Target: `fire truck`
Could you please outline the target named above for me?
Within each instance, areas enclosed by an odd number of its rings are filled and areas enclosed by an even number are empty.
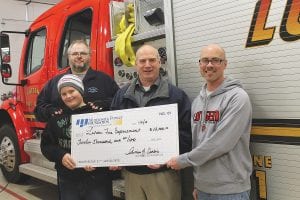
[[[89,42],[91,49],[91,66],[112,76],[121,87],[136,76],[135,69],[125,62],[117,51],[121,49],[118,39],[122,34],[125,39],[123,57],[128,46],[134,50],[143,44],[150,44],[159,49],[162,60],[161,73],[173,83],[184,90],[192,100],[197,96],[204,81],[200,77],[198,64],[200,47],[212,43],[217,43],[226,49],[228,64],[225,75],[240,79],[249,95],[253,106],[253,123],[250,148],[253,159],[253,166],[251,199],[282,199],[293,200],[300,199],[300,70],[298,66],[300,62],[300,2],[296,0],[259,0],[255,1],[245,0],[241,1],[221,0],[214,1],[198,0],[130,0],[121,1],[99,0],[82,1],[72,0],[63,0],[36,19],[25,32],[1,31],[1,67],[2,83],[15,85],[15,91],[1,96],[3,101],[0,107],[0,144],[1,150],[0,161],[2,172],[8,181],[16,183],[21,181],[28,175],[56,184],[56,175],[52,163],[48,162],[41,154],[39,146],[39,137],[43,130],[45,124],[37,121],[33,113],[37,96],[46,82],[56,75],[68,70],[67,47],[75,39],[84,39]],[[11,52],[10,43],[21,34],[25,37],[19,66],[10,66]],[[134,31],[127,35],[119,29],[122,22],[127,29],[133,23]],[[18,82],[11,81],[12,71],[18,71]],[[122,197],[121,187],[115,187],[114,192],[115,196]],[[129,20],[132,10],[128,9],[129,5],[133,5],[134,18],[133,22]]]

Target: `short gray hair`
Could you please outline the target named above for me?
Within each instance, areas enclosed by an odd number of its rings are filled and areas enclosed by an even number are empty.
[[[86,46],[88,49],[90,54],[91,51],[90,48],[88,44],[85,40],[74,40],[74,42],[73,40],[68,48],[67,53],[70,54],[71,52],[71,50],[75,44],[82,44]]]

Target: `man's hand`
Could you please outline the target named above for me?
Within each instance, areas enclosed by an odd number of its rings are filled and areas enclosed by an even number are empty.
[[[195,187],[193,191],[193,196],[194,200],[198,200],[198,196],[197,189]]]
[[[88,104],[93,110],[98,111],[102,111],[103,109],[101,106],[97,105],[96,104],[92,102],[88,102]]]
[[[64,112],[63,111],[61,108],[55,108],[57,109],[53,109],[51,112],[51,116],[60,115]]]
[[[110,110],[110,105],[111,101],[109,100],[97,100],[93,102],[88,102],[87,104],[93,109],[100,112],[101,111],[106,111]]]
[[[177,162],[177,157],[175,157],[171,158],[166,164],[168,165],[166,166],[172,169],[177,170],[181,169]]]
[[[63,156],[62,160],[62,164],[67,168],[71,170],[75,169],[75,165],[76,166],[74,161],[70,154],[68,153],[67,153]]]
[[[147,165],[148,168],[154,169],[158,169],[162,167],[163,165],[158,164],[155,164],[151,165]]]
[[[91,172],[89,171],[93,171],[97,168],[90,166],[85,166],[84,169],[86,171]]]
[[[120,170],[123,168],[119,166],[109,166],[109,170],[113,171]]]

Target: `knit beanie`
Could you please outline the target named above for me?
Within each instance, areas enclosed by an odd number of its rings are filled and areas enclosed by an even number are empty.
[[[68,74],[63,76],[62,76],[58,82],[57,89],[58,87],[58,92],[60,93],[62,88],[68,86],[72,87],[79,91],[83,97],[84,92],[84,88],[82,80],[77,76],[73,74]]]

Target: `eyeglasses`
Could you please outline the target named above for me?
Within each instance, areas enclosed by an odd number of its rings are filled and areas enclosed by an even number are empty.
[[[159,59],[155,58],[149,58],[149,59],[138,59],[137,62],[141,64],[145,64],[147,61],[148,60],[148,61],[150,64],[154,63]]]
[[[86,52],[74,52],[70,54],[71,56],[75,57],[82,56],[86,56],[90,54]]]
[[[203,65],[208,65],[209,63],[209,62],[213,65],[217,65],[221,64],[224,60],[220,58],[215,57],[215,58],[210,59],[206,58],[203,58],[199,60],[199,63]]]

